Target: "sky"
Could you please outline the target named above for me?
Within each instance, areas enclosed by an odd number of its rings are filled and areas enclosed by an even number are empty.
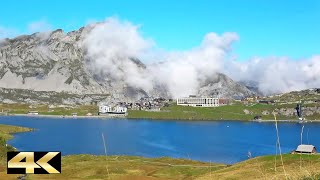
[[[92,0],[88,1],[80,0],[2,0],[0,8],[0,38],[11,37],[22,34],[28,34],[39,31],[51,30],[60,28],[66,31],[75,30],[91,22],[102,21],[112,16],[131,22],[140,26],[139,30],[146,38],[150,37],[155,42],[156,46],[167,51],[184,51],[197,46],[208,32],[214,32],[220,35],[226,32],[234,32],[239,36],[239,40],[233,44],[232,55],[239,61],[247,61],[255,57],[287,57],[292,61],[298,61],[319,54],[320,36],[320,1],[316,0],[295,1],[285,0],[215,0],[191,0],[185,1],[163,0],[159,1],[141,0],[113,0]]]

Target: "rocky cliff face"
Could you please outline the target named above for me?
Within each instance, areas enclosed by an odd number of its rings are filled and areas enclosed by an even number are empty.
[[[48,34],[38,33],[27,36],[21,36],[14,39],[6,39],[0,46],[0,87],[22,89],[28,89],[38,91],[65,91],[77,93],[96,92],[102,93],[106,90],[99,86],[90,76],[83,66],[84,55],[82,50],[78,43],[83,34],[83,29],[78,30],[80,31],[71,32],[65,35],[62,30],[57,30]]]
[[[122,99],[136,99],[143,96],[153,95],[154,96],[170,96],[164,87],[155,87],[152,92],[148,92],[129,86],[123,82],[119,81],[112,81],[112,79],[98,77],[97,72],[91,72],[87,64],[86,54],[86,50],[82,45],[83,40],[92,27],[89,26],[73,32],[65,33],[60,29],[47,33],[37,33],[30,35],[19,36],[13,39],[6,39],[0,42],[0,88],[17,89],[23,89],[35,91],[42,91],[65,92],[76,94],[107,94]],[[199,91],[199,95],[205,96],[209,96],[218,94],[223,97],[242,96],[252,95],[253,92],[222,74],[218,74],[201,85]],[[137,59],[131,58],[132,62],[140,68],[145,68],[145,65]]]

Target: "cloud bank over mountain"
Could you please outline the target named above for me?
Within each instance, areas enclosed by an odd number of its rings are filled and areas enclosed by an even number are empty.
[[[93,71],[98,72],[103,76],[107,75],[115,80],[124,81],[129,85],[149,91],[156,85],[160,84],[168,89],[173,97],[184,96],[191,94],[196,94],[201,84],[208,80],[218,72],[224,73],[237,81],[245,81],[256,82],[260,91],[266,94],[277,93],[316,87],[320,87],[320,56],[315,56],[308,59],[298,60],[291,60],[285,57],[277,57],[255,58],[245,61],[239,61],[228,58],[232,51],[232,46],[234,42],[239,40],[239,36],[235,33],[231,32],[227,32],[221,35],[211,32],[205,35],[200,45],[189,50],[170,52],[165,52],[157,48],[155,43],[149,38],[144,37],[140,30],[141,26],[133,24],[127,21],[122,21],[117,18],[112,17],[107,19],[103,22],[92,25],[92,29],[84,40],[83,44],[87,50],[87,55]],[[138,68],[130,59],[133,58],[140,58],[144,63],[148,63],[145,69]],[[157,57],[155,62],[145,57]]]
[[[223,68],[224,58],[231,49],[232,43],[238,39],[238,35],[234,33],[226,33],[220,36],[214,33],[208,33],[204,38],[200,45],[188,51],[178,52],[163,52],[160,58],[161,62],[156,62],[147,65],[145,69],[138,68],[135,63],[130,60],[130,58],[137,58],[142,59],[153,53],[157,53],[154,46],[154,42],[148,38],[144,38],[139,31],[139,26],[126,21],[122,22],[115,18],[109,18],[103,22],[93,25],[93,28],[86,37],[83,44],[87,51],[87,55],[94,72],[101,72],[100,74],[106,76],[111,77],[115,80],[122,80],[131,86],[143,89],[148,92],[156,85],[165,86],[173,97],[186,96],[190,94],[196,94],[201,84],[212,77]]]
[[[314,56],[308,59],[298,60],[291,60],[285,57],[257,58],[255,58],[245,62],[230,61],[226,61],[226,65],[224,71],[229,75],[235,80],[240,81],[253,81],[257,82],[258,87],[263,93],[268,94],[298,90],[310,88],[320,87],[320,56]]]
[[[90,59],[90,65],[91,71],[103,77],[107,77],[111,80],[120,81],[124,81],[131,86],[149,91],[152,89],[152,85],[151,80],[144,70],[140,69],[130,58],[134,58],[139,57],[145,53],[145,51],[152,47],[152,41],[144,38],[139,34],[138,29],[139,27],[129,22],[121,22],[114,18],[108,18],[105,22],[96,24],[92,27],[93,29],[86,36],[83,42],[83,45],[87,52],[87,59]]]

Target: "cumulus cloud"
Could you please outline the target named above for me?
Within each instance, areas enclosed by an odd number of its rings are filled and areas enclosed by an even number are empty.
[[[146,71],[138,66],[132,59],[140,57],[152,46],[153,42],[142,37],[138,30],[140,27],[126,21],[122,23],[115,18],[108,18],[102,23],[94,24],[92,29],[83,42],[87,52],[87,58],[90,59],[90,66],[94,72],[98,72],[103,77],[118,81],[124,81],[129,85],[138,88],[142,88],[148,91],[152,89],[152,83]]]
[[[232,42],[238,39],[237,33],[226,33],[221,36],[214,33],[209,33],[205,36],[201,45],[188,51],[178,52],[172,52],[162,53],[160,59],[162,63],[154,63],[143,69],[131,60],[135,58],[147,57],[154,48],[154,44],[152,40],[143,37],[139,31],[139,27],[129,22],[125,22],[120,21],[116,18],[109,18],[102,23],[95,24],[90,32],[86,37],[83,43],[87,51],[87,58],[90,59],[90,65],[94,68],[94,72],[100,72],[104,77],[116,80],[122,80],[128,85],[148,91],[151,91],[157,84],[167,88],[170,94],[174,97],[184,96],[197,93],[200,83],[212,76],[223,67],[223,59],[231,47]]]
[[[245,62],[240,62],[232,61],[226,62],[226,68],[223,70],[235,80],[240,81],[252,81],[257,83],[259,90],[266,94],[280,93],[285,92],[310,88],[320,87],[320,56],[315,56],[308,59],[300,60],[295,61],[285,57],[259,58],[255,58]]]
[[[156,66],[151,72],[156,72],[154,79],[155,79],[168,87],[170,93],[173,97],[186,96],[192,94],[196,94],[202,83],[211,78],[218,72],[222,69],[225,57],[231,49],[231,46],[234,41],[238,40],[238,35],[234,33],[225,33],[220,36],[214,33],[208,33],[204,38],[200,46],[194,48],[188,51],[180,52],[173,52],[169,53],[164,59],[163,63]]]
[[[112,79],[122,81],[126,84],[147,91],[152,91],[158,84],[166,88],[172,97],[179,97],[197,93],[201,84],[214,76],[218,71],[226,74],[237,81],[245,81],[256,82],[260,91],[266,94],[277,93],[314,87],[320,87],[320,56],[315,56],[308,59],[296,61],[291,60],[285,57],[255,58],[247,61],[241,62],[234,60],[228,58],[232,50],[232,44],[240,38],[236,33],[228,32],[221,35],[211,32],[205,35],[200,45],[189,50],[184,51],[166,52],[160,51],[154,46],[155,44],[151,39],[143,37],[140,31],[140,26],[113,17],[107,19],[103,22],[92,25],[92,29],[83,41],[91,69],[95,73],[108,80]],[[156,61],[143,68],[133,61],[132,58],[145,59],[155,57]]]

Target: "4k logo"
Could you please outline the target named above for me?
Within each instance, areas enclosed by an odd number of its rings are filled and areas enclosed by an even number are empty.
[[[61,173],[61,152],[7,152],[7,173],[10,174],[46,174]]]

